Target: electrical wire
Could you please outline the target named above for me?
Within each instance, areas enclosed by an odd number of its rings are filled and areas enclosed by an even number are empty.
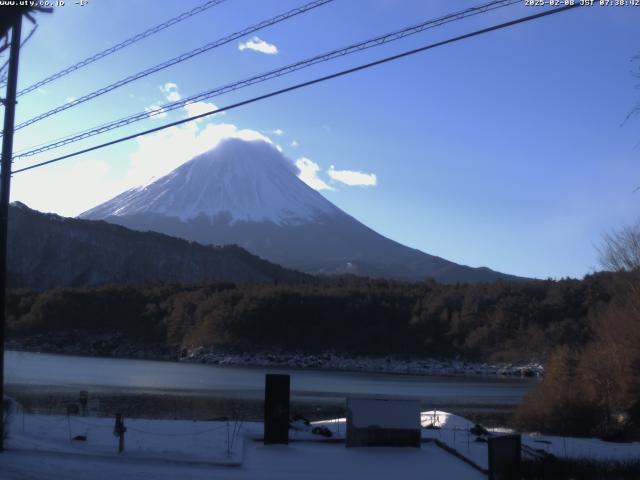
[[[0,66],[0,87],[5,87],[6,83],[8,72],[7,67],[9,63],[9,57],[2,66]],[[38,24],[34,24],[34,25],[29,33],[21,43],[20,48],[21,50],[33,35],[38,28]]]
[[[445,24],[504,7],[520,2],[520,0],[496,0],[482,5],[470,8],[385,34],[360,42],[306,59],[292,64],[219,87],[173,102],[157,106],[154,110],[141,112],[48,142],[34,146],[17,153],[14,158],[28,157],[54,149],[146,119],[150,117],[180,108],[192,103],[205,100],[275,78],[321,63],[368,49],[380,46]]]
[[[81,154],[100,149],[142,136],[222,112],[227,111],[289,92],[373,67],[442,46],[519,24],[577,8],[581,4],[575,4],[549,10],[495,25],[404,52],[344,70],[268,93],[224,107],[215,109],[204,113],[173,122],[97,145],[41,162],[16,170],[12,173],[19,173],[64,160]]]
[[[247,28],[243,30],[221,38],[171,59],[127,77],[53,109],[38,115],[15,126],[14,130],[18,130],[35,123],[41,120],[98,97],[118,88],[157,72],[182,62],[213,49],[229,43],[232,41],[267,27],[281,22],[331,2],[335,0],[315,0],[300,7],[293,9]]]
[[[193,16],[203,12],[226,1],[227,0],[209,0],[203,4],[144,31],[113,46],[95,54],[48,77],[18,92],[17,97],[21,96],[39,88],[46,84],[58,79],[99,60],[118,51],[174,25]]]

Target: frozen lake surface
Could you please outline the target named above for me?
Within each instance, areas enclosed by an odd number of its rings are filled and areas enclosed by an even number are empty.
[[[535,379],[493,377],[425,376],[357,372],[306,370],[227,366],[158,361],[88,357],[9,351],[5,353],[5,381],[9,386],[24,387],[37,387],[39,391],[50,391],[89,389],[94,392],[101,391],[128,393],[153,393],[215,396],[238,399],[263,399],[264,377],[266,373],[291,373],[292,398],[301,401],[333,401],[349,396],[382,396],[420,399],[423,404],[466,406],[518,405],[528,392],[539,382]]]

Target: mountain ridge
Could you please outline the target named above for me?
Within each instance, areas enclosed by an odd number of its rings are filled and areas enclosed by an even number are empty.
[[[408,247],[381,235],[337,207],[297,177],[295,166],[273,146],[263,141],[245,141],[237,139],[227,139],[211,150],[188,161],[168,174],[143,187],[131,189],[81,214],[79,218],[103,220],[141,231],[155,231],[204,244],[236,244],[267,260],[311,274],[334,274],[351,273],[363,276],[384,277],[407,281],[418,281],[430,278],[445,282],[479,282],[506,279],[516,280],[521,277],[496,272],[486,267],[469,267]]]
[[[169,173],[144,186],[131,188],[108,201],[80,214],[79,218],[96,219],[112,216],[123,216],[144,213],[155,213],[178,218],[182,221],[188,221],[202,215],[213,217],[222,214],[228,214],[232,223],[236,221],[270,221],[276,224],[293,224],[313,220],[318,213],[330,214],[340,210],[297,178],[297,167],[285,159],[275,147],[262,141],[245,141],[237,139],[227,139],[214,149],[197,156]]]
[[[286,269],[258,257],[235,245],[219,247],[202,245],[156,232],[139,232],[106,222],[77,219],[38,212],[19,202],[10,205],[8,248],[8,275],[10,287],[43,289],[67,286],[93,287],[110,283],[137,284],[155,281],[189,283],[216,280],[239,282],[305,281],[313,278],[306,274]]]

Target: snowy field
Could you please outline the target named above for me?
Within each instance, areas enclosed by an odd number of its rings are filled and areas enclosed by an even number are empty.
[[[66,416],[22,415],[13,416],[8,451],[0,455],[0,476],[3,480],[63,478],[68,480],[137,479],[286,479],[340,479],[355,478],[388,479],[398,475],[438,479],[449,477],[464,480],[483,479],[484,475],[430,442],[420,449],[402,448],[368,448],[346,449],[343,443],[334,443],[306,432],[291,431],[291,445],[265,446],[258,440],[262,434],[262,423],[206,422],[142,420],[124,420],[127,428],[125,452],[117,454],[117,439],[113,434],[114,419],[89,417],[72,417],[69,422]],[[340,421],[325,422],[338,438],[343,437],[344,426]],[[87,435],[87,442],[69,441],[69,427],[72,435]]]
[[[311,427],[325,425],[332,433],[331,438],[314,435],[306,428],[291,430],[289,446],[264,446],[261,441],[263,426],[259,422],[189,421],[126,419],[125,452],[118,454],[118,439],[113,435],[114,418],[22,414],[19,410],[12,415],[7,452],[0,455],[0,476],[1,480],[62,478],[70,480],[127,478],[136,479],[290,479],[340,479],[355,478],[388,479],[400,476],[427,479],[452,478],[466,480],[487,478],[482,472],[436,445],[436,440],[447,445],[482,469],[487,468],[487,443],[478,441],[468,430],[474,425],[464,418],[441,411],[422,412],[423,440],[422,448],[344,448],[345,422],[342,418],[313,423]],[[544,450],[560,457],[610,459],[631,459],[640,456],[640,443],[618,444],[592,439],[579,439],[523,434],[524,455],[530,449]],[[69,440],[79,435],[86,437],[86,441]]]
[[[580,438],[543,435],[525,432],[522,436],[523,454],[525,458],[532,450],[549,453],[561,458],[599,460],[634,460],[640,457],[640,442],[626,443],[608,442],[593,438]],[[465,418],[441,411],[422,412],[423,438],[430,438],[439,440],[457,451],[483,469],[488,469],[488,460],[487,443],[476,441],[476,436],[470,433],[470,429],[475,425]],[[491,429],[491,434],[514,433],[507,429]],[[432,426],[437,428],[427,428]]]
[[[271,479],[276,480],[354,479],[361,478],[388,480],[399,476],[403,478],[475,480],[486,479],[484,475],[432,444],[425,444],[422,449],[398,449],[376,448],[347,449],[341,444],[324,444],[294,443],[287,446],[263,446],[257,442],[247,446],[245,462],[239,467],[227,467],[157,461],[152,460],[131,462],[124,458],[94,458],[57,454],[53,455],[34,452],[8,452],[0,455],[0,473],[2,480],[34,480],[58,478],[68,480],[111,480],[115,479],[158,480],[174,480],[178,479],[207,480]]]

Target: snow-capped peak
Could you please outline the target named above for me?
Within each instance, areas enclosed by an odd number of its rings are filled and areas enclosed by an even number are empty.
[[[279,224],[297,224],[314,221],[318,215],[337,212],[337,208],[322,196],[299,179],[297,167],[273,146],[263,141],[248,141],[237,139],[227,139],[211,150],[194,158],[168,174],[147,185],[131,189],[104,203],[82,214],[83,218],[106,218],[112,216],[126,216],[140,214],[158,214],[179,218],[184,221],[203,216],[212,218],[221,215],[229,216],[231,221],[267,221]]]

